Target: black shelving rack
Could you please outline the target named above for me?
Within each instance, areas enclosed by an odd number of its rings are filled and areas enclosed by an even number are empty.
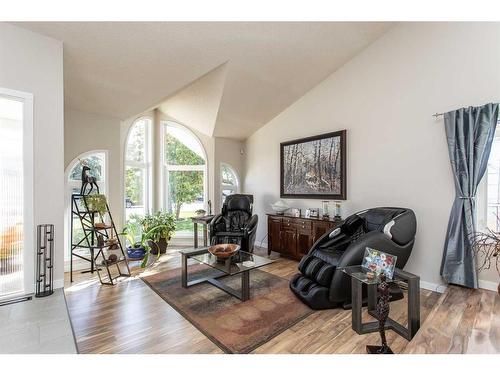
[[[45,297],[53,294],[53,267],[54,245],[54,224],[42,224],[37,226],[37,253],[36,276],[36,288],[35,297]]]
[[[131,276],[130,268],[111,214],[108,203],[106,201],[106,212],[102,213],[89,210],[86,198],[89,195],[79,194],[72,194],[72,201],[71,230],[71,249],[70,272],[70,281],[73,282],[73,256],[89,262],[91,267],[87,270],[81,272],[85,273],[88,272],[92,273],[96,272],[102,285],[114,285],[116,278]],[[83,230],[83,237],[77,243],[73,236],[75,216],[77,216]],[[110,245],[117,245],[119,248],[113,249],[120,253],[116,261],[110,261],[106,254]],[[96,219],[100,218],[102,222],[104,214],[109,215],[110,224],[103,227],[96,227]],[[77,252],[82,249],[88,249],[90,253],[90,257],[85,257]],[[99,234],[103,237],[104,243],[98,243]],[[113,238],[117,240],[114,243],[108,242]],[[117,272],[113,272],[115,265]]]

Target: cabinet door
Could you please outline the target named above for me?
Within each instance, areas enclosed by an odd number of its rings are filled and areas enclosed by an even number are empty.
[[[271,251],[280,252],[280,246],[281,238],[280,240],[281,222],[280,218],[269,217],[268,222],[268,254]]]
[[[279,251],[283,254],[291,256],[296,257],[297,251],[297,244],[296,237],[297,233],[295,229],[291,228],[283,228],[282,232],[281,251]]]
[[[312,235],[311,231],[298,230],[297,233],[297,257],[301,258],[308,253],[312,245]]]
[[[313,234],[312,242],[314,243],[332,227],[332,225],[328,222],[314,221],[316,222],[313,222],[312,230]]]

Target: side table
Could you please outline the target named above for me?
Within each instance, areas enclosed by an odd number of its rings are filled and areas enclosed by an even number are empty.
[[[203,246],[206,247],[208,243],[208,225],[212,219],[213,219],[214,215],[204,215],[206,216],[191,217],[191,219],[194,225],[194,248],[198,248],[198,224],[202,225],[203,227]]]
[[[379,278],[369,280],[366,275],[366,271],[360,266],[350,266],[342,269],[342,271],[351,277],[352,297],[352,329],[359,334],[364,334],[378,331],[380,322],[376,321],[366,323],[362,322],[362,284],[367,285],[368,299],[368,313],[377,319],[375,308],[377,303],[377,287],[380,281]],[[385,326],[386,329],[391,329],[406,339],[411,340],[415,335],[420,327],[420,277],[410,273],[396,268],[394,272],[394,277],[392,281],[400,281],[406,283],[408,287],[407,306],[408,323],[406,327],[388,317]]]

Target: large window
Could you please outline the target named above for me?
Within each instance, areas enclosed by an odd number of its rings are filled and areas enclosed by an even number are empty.
[[[478,188],[477,197],[477,214],[478,228],[481,230],[489,229],[497,232],[500,231],[500,122],[496,130],[494,138],[486,172]]]
[[[90,151],[80,155],[70,163],[67,169],[66,198],[66,229],[65,233],[67,234],[66,243],[65,259],[69,259],[71,246],[71,241],[70,232],[71,228],[72,202],[71,194],[79,194],[81,187],[82,162],[89,167],[91,175],[96,178],[100,194],[107,194],[107,182],[106,151]],[[73,243],[77,243],[82,239],[84,234],[78,216],[73,215]]]
[[[162,123],[162,153],[164,182],[163,186],[164,206],[167,211],[175,215],[177,224],[176,236],[192,236],[192,230],[193,224],[189,218],[195,215],[196,210],[205,209],[206,195],[206,158],[204,150],[200,142],[194,134],[184,127],[173,122],[167,121]]]
[[[33,233],[32,168],[32,95],[4,89],[0,89],[0,299],[4,300],[19,295],[32,292],[34,283],[33,276],[33,262],[35,256],[33,250]]]
[[[221,176],[221,205],[223,204],[227,196],[238,193],[239,191],[239,182],[237,174],[233,168],[229,164],[225,163],[221,163],[221,168],[220,172]]]
[[[142,118],[135,121],[131,128],[130,128],[126,144],[125,155],[125,202],[124,202],[127,221],[131,215],[134,214],[141,216],[151,211],[151,195],[150,191],[151,181],[151,135],[152,121],[147,118]]]

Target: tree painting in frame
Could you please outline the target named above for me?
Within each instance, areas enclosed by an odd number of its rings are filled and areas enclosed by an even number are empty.
[[[284,198],[304,198],[335,199],[346,200],[346,130],[329,133],[281,143],[280,157],[281,167],[281,186],[280,196]]]

